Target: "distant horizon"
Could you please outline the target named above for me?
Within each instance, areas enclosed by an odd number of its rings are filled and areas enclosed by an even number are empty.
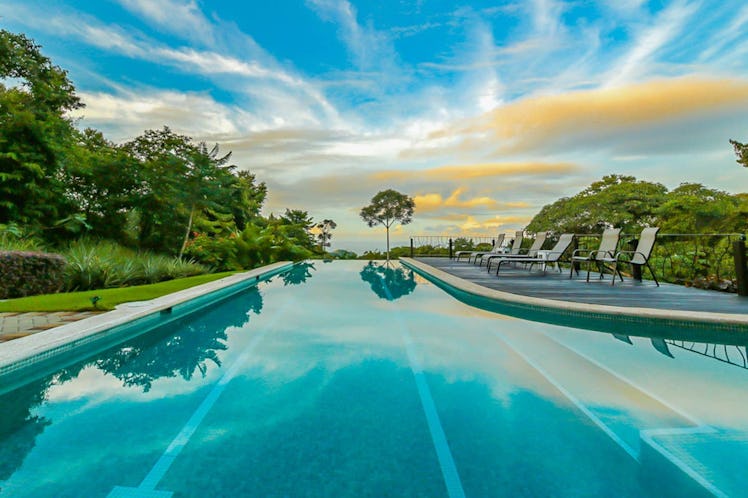
[[[629,175],[673,188],[686,181],[734,193],[748,191],[748,172],[737,163],[729,139],[748,142],[748,7],[743,0],[700,2],[685,0],[618,2],[607,0],[580,3],[568,1],[494,2],[478,0],[456,7],[450,3],[317,0],[279,4],[185,0],[113,0],[108,2],[0,0],[0,27],[30,36],[54,63],[67,70],[85,107],[74,114],[80,127],[94,127],[118,144],[162,126],[233,152],[232,162],[269,186],[264,215],[302,208],[316,221],[334,219],[333,246],[367,249],[384,248],[384,236],[361,221],[358,213],[380,189],[393,188],[416,199],[415,221],[392,234],[396,246],[410,233],[431,234],[510,233],[525,226],[543,205],[576,193],[609,173]]]

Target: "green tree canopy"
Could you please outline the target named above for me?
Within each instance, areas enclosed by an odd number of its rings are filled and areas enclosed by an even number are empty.
[[[547,231],[581,233],[600,233],[607,227],[620,227],[625,232],[637,232],[642,228],[653,224],[657,218],[656,209],[664,201],[667,190],[662,184],[637,180],[633,176],[609,175],[591,185],[575,196],[562,198],[549,205],[544,206],[527,227],[527,231],[534,232]]]
[[[414,200],[408,196],[392,189],[389,189],[379,192],[372,198],[371,203],[360,210],[360,215],[370,228],[380,224],[386,228],[386,249],[387,258],[389,261],[390,249],[390,237],[389,232],[390,228],[394,223],[399,222],[403,225],[409,224],[412,220],[415,206]]]
[[[40,47],[23,35],[0,30],[0,223],[5,224],[13,222],[36,228],[49,225],[56,220],[71,215],[70,206],[65,203],[64,188],[59,179],[62,155],[68,144],[73,140],[74,130],[71,122],[65,113],[82,106],[65,71],[53,65],[49,59],[41,54]],[[7,86],[8,81],[14,82]]]

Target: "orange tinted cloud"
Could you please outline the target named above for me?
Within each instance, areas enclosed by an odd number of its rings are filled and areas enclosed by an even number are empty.
[[[461,200],[461,196],[468,190],[464,186],[454,190],[450,196],[445,199],[440,194],[432,193],[414,196],[417,211],[421,213],[427,212],[431,212],[446,208],[455,208],[468,209],[483,208],[489,210],[527,208],[529,204],[522,202],[500,202],[488,197],[484,196]]]
[[[488,177],[532,175],[564,174],[578,171],[579,167],[570,163],[515,162],[505,163],[486,163],[444,166],[416,171],[389,170],[373,173],[370,178],[379,181],[410,180],[417,179],[443,181],[452,181]]]
[[[605,88],[523,99],[497,108],[481,116],[456,126],[432,133],[430,139],[458,138],[462,140],[462,148],[473,147],[478,143],[497,142],[500,152],[520,152],[529,150],[547,141],[567,137],[581,136],[591,138],[613,131],[631,129],[648,124],[665,122],[738,108],[748,109],[748,80],[679,78],[653,81],[615,88]]]

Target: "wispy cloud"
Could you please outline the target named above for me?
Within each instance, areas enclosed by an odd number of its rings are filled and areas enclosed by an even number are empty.
[[[643,76],[651,73],[651,65],[654,61],[657,53],[680,33],[685,27],[688,20],[697,10],[697,4],[684,1],[676,1],[661,12],[655,19],[653,23],[639,32],[630,50],[618,61],[612,65],[605,80],[604,86],[610,87],[618,86],[638,80]]]
[[[121,5],[160,29],[187,39],[194,40],[209,44],[214,41],[213,27],[209,20],[204,16],[195,0],[117,0]]]

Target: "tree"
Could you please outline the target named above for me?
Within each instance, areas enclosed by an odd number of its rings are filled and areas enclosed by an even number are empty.
[[[744,167],[748,167],[748,144],[744,144],[740,142],[733,140],[728,141],[733,145],[736,154],[738,158],[736,161]]]
[[[73,207],[67,204],[59,177],[62,154],[72,140],[74,127],[66,112],[83,107],[65,71],[51,63],[50,59],[41,54],[40,47],[23,35],[0,30],[0,223],[14,222],[33,227],[48,226],[54,221],[72,214]]]
[[[387,189],[376,194],[371,200],[371,204],[362,208],[360,215],[370,228],[378,224],[382,224],[386,229],[386,238],[387,236],[386,248],[387,260],[389,260],[390,254],[390,240],[389,231],[391,226],[398,221],[403,225],[409,224],[412,220],[415,204],[413,199],[406,195],[391,189]]]
[[[667,189],[661,184],[638,180],[632,176],[608,175],[572,197],[565,197],[543,207],[526,228],[530,232],[547,231],[581,233],[601,233],[606,227],[621,227],[625,233],[633,233],[653,224],[657,221],[657,208],[664,202]]]
[[[326,219],[319,223],[315,227],[318,232],[316,236],[317,240],[320,245],[320,251],[324,253],[325,247],[329,247],[331,245],[330,240],[332,236],[331,231],[337,227],[337,225],[332,219]]]

